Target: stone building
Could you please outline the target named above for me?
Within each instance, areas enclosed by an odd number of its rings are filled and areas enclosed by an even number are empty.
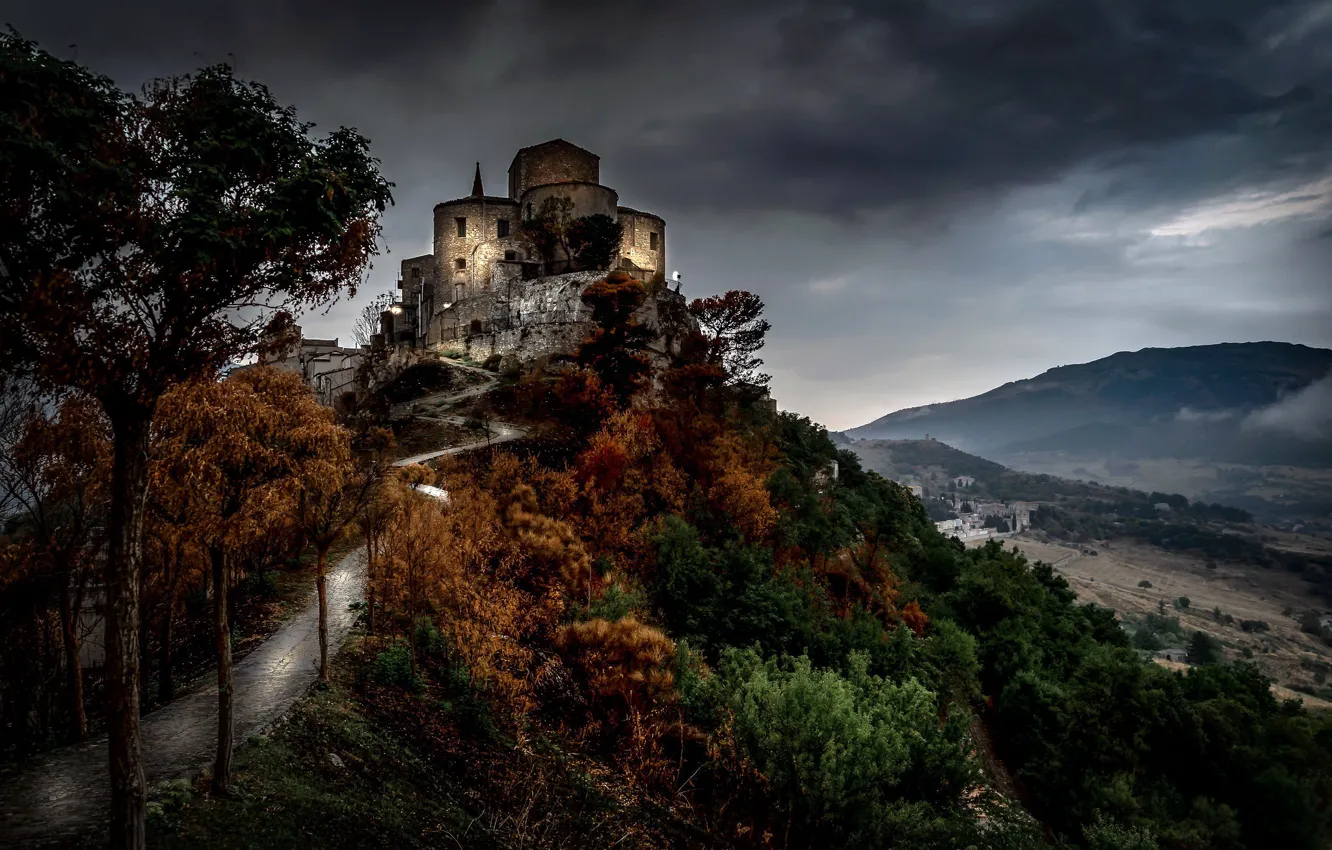
[[[404,320],[415,327],[415,345],[432,348],[448,347],[453,340],[444,338],[451,328],[455,340],[496,318],[510,326],[521,309],[508,310],[508,319],[491,315],[496,302],[524,301],[531,307],[536,305],[533,281],[559,269],[542,268],[531,246],[522,238],[521,223],[539,214],[543,201],[554,196],[571,200],[573,218],[603,214],[622,224],[621,245],[612,265],[644,281],[663,278],[666,272],[665,223],[659,216],[620,205],[617,191],[600,183],[599,156],[560,138],[517,151],[508,172],[508,196],[486,195],[478,162],[470,195],[435,205],[433,217],[433,253],[403,260],[401,267],[401,304]],[[464,302],[482,297],[488,304],[464,306]],[[543,304],[548,317],[560,310],[550,304]]]
[[[312,389],[321,404],[340,410],[350,409],[365,392],[359,368],[364,362],[369,352],[364,348],[340,346],[338,338],[328,339],[306,338],[297,325],[295,330],[298,338],[290,347],[273,355],[262,358],[259,362],[284,370],[298,373],[306,385]],[[242,366],[238,370],[250,367]]]

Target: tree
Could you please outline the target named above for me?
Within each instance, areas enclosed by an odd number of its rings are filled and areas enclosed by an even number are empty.
[[[1187,650],[1189,663],[1200,666],[1214,664],[1221,660],[1221,645],[1218,640],[1201,631],[1195,631]]]
[[[573,203],[571,199],[559,196],[554,196],[544,199],[536,215],[523,221],[520,230],[522,237],[542,259],[547,271],[561,258],[570,259],[574,255],[570,248],[569,233],[573,220]]]
[[[299,481],[298,492],[293,504],[293,519],[316,550],[316,584],[319,608],[320,683],[328,682],[328,641],[326,580],[328,551],[358,519],[372,499],[383,472],[382,451],[370,452],[360,465],[354,464],[350,433],[335,422],[332,411],[320,407],[318,412],[310,412],[289,435],[291,452],[295,460]]]
[[[376,248],[380,216],[392,197],[363,136],[342,128],[320,141],[262,86],[238,81],[226,65],[151,84],[140,98],[120,92],[109,79],[55,57],[12,32],[0,37],[0,274],[0,362],[50,388],[73,387],[98,400],[111,427],[112,451],[105,566],[107,673],[112,846],[143,847],[145,793],[139,729],[139,596],[142,522],[150,423],[162,394],[192,377],[210,375],[258,348],[265,333],[290,328],[293,313],[355,288]]]
[[[579,363],[592,370],[600,384],[612,394],[620,406],[625,406],[646,384],[651,368],[651,362],[645,351],[653,335],[652,329],[636,320],[633,315],[648,297],[643,284],[622,272],[616,271],[585,289],[580,298],[591,307],[595,329],[582,343],[576,357]]]
[[[380,332],[380,325],[381,313],[389,308],[391,299],[388,294],[381,294],[373,299],[359,313],[353,325],[352,338],[355,345],[361,347],[370,345],[374,336]]]
[[[571,223],[568,232],[568,244],[577,268],[581,270],[608,270],[620,248],[623,232],[623,223],[604,214],[595,214],[578,218]]]
[[[732,383],[739,382],[762,386],[767,384],[771,377],[757,371],[764,363],[754,355],[763,346],[766,334],[772,326],[762,316],[764,304],[756,294],[740,290],[731,290],[723,295],[697,299],[689,305],[689,310],[698,322],[707,339],[708,361],[724,367]]]
[[[100,531],[105,512],[105,494],[109,476],[110,446],[105,424],[94,402],[76,394],[64,399],[49,418],[36,406],[29,408],[29,418],[15,429],[13,443],[7,438],[0,450],[0,492],[22,522],[22,554],[29,577],[56,586],[71,736],[82,741],[88,736],[77,625],[85,591],[102,538]]]
[[[230,791],[230,769],[233,746],[233,684],[231,634],[228,603],[236,558],[243,548],[273,537],[273,531],[295,496],[294,459],[285,449],[285,437],[310,417],[324,413],[296,374],[262,366],[234,374],[225,381],[199,380],[176,387],[163,398],[158,426],[154,430],[154,479],[160,487],[180,489],[179,502],[191,532],[207,556],[211,570],[218,691],[218,741],[212,779],[213,791],[224,794]]]

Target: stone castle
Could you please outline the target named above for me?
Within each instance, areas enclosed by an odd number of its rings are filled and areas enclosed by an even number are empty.
[[[661,307],[678,318],[684,298],[666,287],[665,223],[662,217],[620,205],[617,191],[600,183],[599,156],[560,138],[518,150],[508,171],[508,196],[486,195],[478,163],[470,195],[435,205],[433,220],[433,253],[403,260],[397,304],[385,316],[386,334],[395,345],[452,352],[480,360],[513,352],[522,360],[573,350],[586,332],[589,315],[579,296],[588,284],[605,276],[606,272],[569,272],[567,261],[543,264],[522,235],[522,222],[539,214],[547,198],[567,198],[572,204],[572,218],[601,214],[619,221],[623,236],[611,266],[649,284],[652,295],[640,318],[663,326]],[[663,328],[660,343],[665,353],[674,344],[669,328]]]

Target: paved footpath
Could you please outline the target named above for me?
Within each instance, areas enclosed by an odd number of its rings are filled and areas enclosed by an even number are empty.
[[[104,735],[87,743],[44,754],[12,772],[0,775],[0,848],[85,846],[96,841],[104,826],[109,798],[107,740]],[[281,626],[276,633],[235,665],[235,740],[240,744],[281,717],[316,682],[319,658],[317,601],[312,591],[307,608]],[[216,745],[216,678],[144,717],[141,723],[146,778],[150,787],[156,782],[192,776],[212,762]],[[365,556],[360,549],[342,558],[328,574],[329,647],[336,652],[357,616],[348,606],[363,597]]]

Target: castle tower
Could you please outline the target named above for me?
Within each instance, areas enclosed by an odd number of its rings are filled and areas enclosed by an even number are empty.
[[[519,229],[518,205],[513,199],[485,195],[478,161],[475,171],[471,195],[436,205],[434,212],[434,252],[437,287],[436,305],[454,302],[490,288],[493,263],[498,260],[517,261],[523,259],[523,247],[517,238]]]

